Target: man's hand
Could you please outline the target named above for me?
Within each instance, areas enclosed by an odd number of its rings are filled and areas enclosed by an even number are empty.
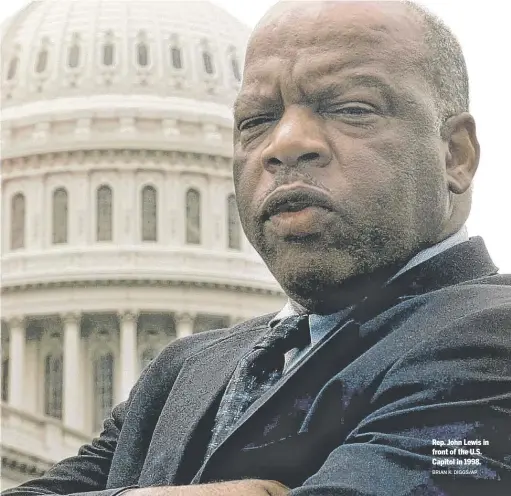
[[[202,485],[180,486],[151,487],[147,488],[135,489],[122,493],[122,496],[241,496],[286,496],[289,492],[289,488],[276,481],[272,481],[251,479],[246,480],[215,483]]]

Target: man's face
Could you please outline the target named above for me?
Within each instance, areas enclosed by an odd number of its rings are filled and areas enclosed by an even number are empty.
[[[330,291],[386,267],[399,266],[420,249],[438,241],[450,213],[445,165],[446,146],[439,134],[433,93],[420,68],[425,59],[421,25],[410,17],[402,6],[395,2],[302,3],[258,28],[249,44],[242,88],[235,105],[234,180],[241,221],[247,236],[289,296],[311,308]]]

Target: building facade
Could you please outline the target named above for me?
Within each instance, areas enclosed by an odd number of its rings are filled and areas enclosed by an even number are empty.
[[[205,332],[279,309],[285,301],[283,293],[245,237],[237,215],[232,180],[232,104],[240,84],[243,56],[250,29],[210,2],[126,0],[44,1],[31,2],[2,26],[2,371],[2,488],[6,488],[43,473],[54,462],[73,454],[101,430],[102,421],[114,404],[124,400],[142,370],[169,341],[198,332]]]

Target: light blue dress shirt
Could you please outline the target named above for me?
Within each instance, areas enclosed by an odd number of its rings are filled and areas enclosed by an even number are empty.
[[[292,350],[285,355],[285,362],[284,373],[287,373],[309,354],[312,349],[321,341],[348,315],[352,307],[348,307],[330,315],[319,315],[313,314],[309,315],[309,322],[311,343],[305,348],[301,350]],[[468,232],[465,226],[457,232],[439,243],[428,248],[418,253],[401,269],[387,282],[389,282],[407,271],[446,250],[456,245],[469,240]],[[297,311],[289,299],[281,311],[270,321],[269,325],[273,326],[281,320],[287,317],[297,314]]]

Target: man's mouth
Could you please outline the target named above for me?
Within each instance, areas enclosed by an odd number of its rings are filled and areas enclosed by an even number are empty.
[[[322,193],[316,190],[302,187],[298,188],[291,188],[279,189],[272,193],[263,204],[263,220],[266,221],[275,216],[284,217],[289,217],[310,209],[315,209],[320,208],[326,210],[332,210],[332,206],[328,197]]]
[[[274,191],[263,204],[262,213],[262,219],[269,230],[285,241],[293,241],[316,238],[326,231],[329,215],[334,209],[332,203],[327,195],[319,190],[301,186],[284,186]]]

